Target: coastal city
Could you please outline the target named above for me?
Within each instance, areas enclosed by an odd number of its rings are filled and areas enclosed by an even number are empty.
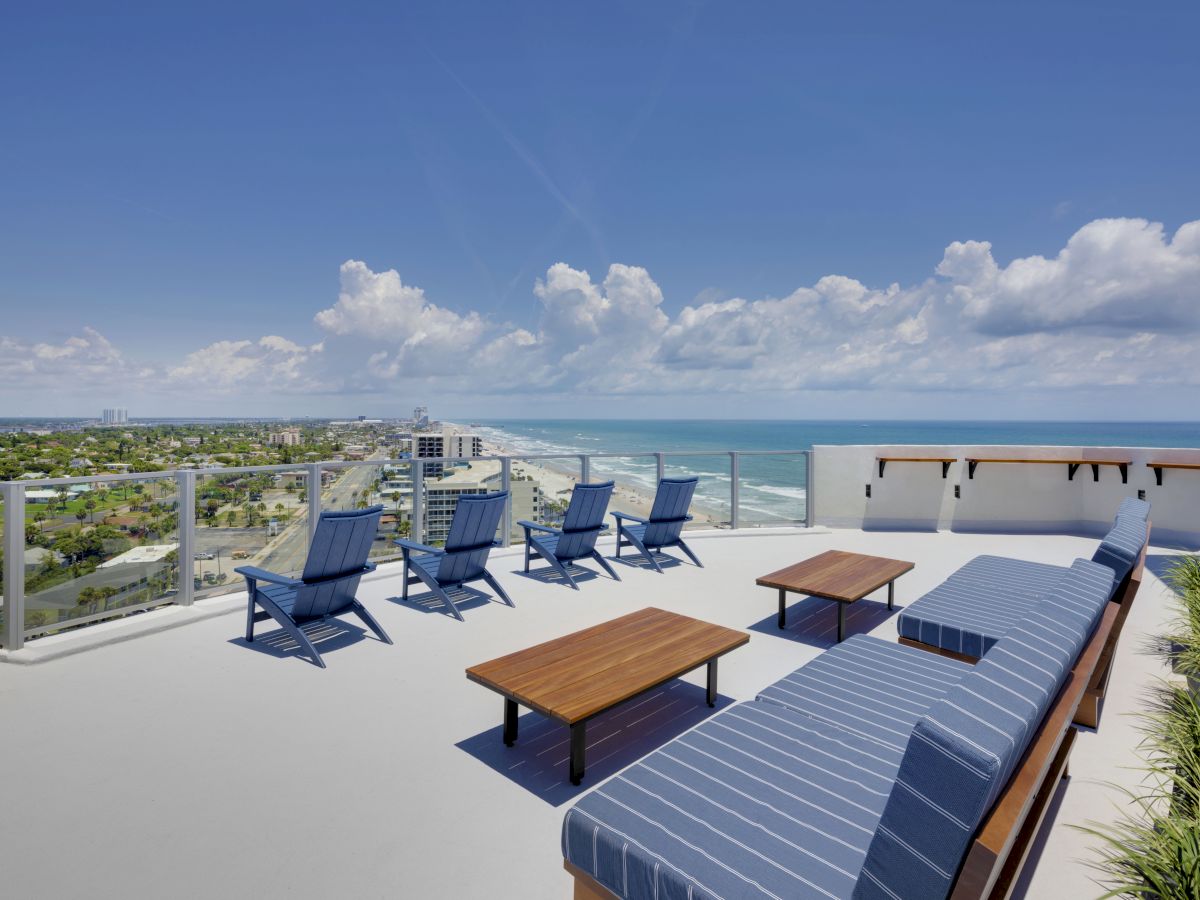
[[[360,416],[336,420],[176,422],[131,419],[125,409],[105,409],[99,419],[0,424],[0,480],[33,481],[66,479],[55,485],[26,488],[25,552],[26,624],[37,634],[48,634],[172,602],[179,588],[178,484],[175,478],[85,480],[100,475],[198,471],[194,499],[196,538],[191,570],[196,597],[212,596],[244,587],[233,568],[248,564],[291,573],[303,568],[308,540],[306,521],[311,464],[318,462],[322,509],[383,507],[373,560],[400,556],[391,540],[409,536],[414,508],[414,460],[440,460],[421,464],[424,540],[435,547],[445,541],[459,497],[500,490],[502,475],[500,460],[477,459],[498,450],[464,427],[431,419],[426,407],[417,407],[410,418],[383,419]],[[513,520],[552,521],[560,517],[573,479],[532,463],[515,463],[509,479]],[[263,466],[285,467],[278,471],[238,471]]]

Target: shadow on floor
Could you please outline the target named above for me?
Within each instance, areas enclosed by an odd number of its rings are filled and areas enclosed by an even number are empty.
[[[642,554],[635,552],[627,552],[619,558],[614,556],[607,557],[610,563],[621,565],[634,569],[655,572],[654,568]],[[690,561],[680,559],[661,552],[654,552],[655,559],[664,572],[674,568],[691,565]]]
[[[367,640],[373,640],[379,643],[378,639],[363,628],[339,619],[306,623],[301,629],[328,663],[328,653]],[[242,635],[228,642],[262,653],[280,658],[293,657],[310,664],[314,662],[292,637],[280,628],[268,631],[256,631],[253,642],[247,642]]]
[[[399,596],[388,597],[389,601],[403,608],[430,614],[440,614],[452,618],[453,616],[438,597],[431,592],[418,588],[414,591],[411,587],[407,602]],[[460,613],[486,606],[490,603],[494,602],[507,607],[499,598],[472,587],[463,587],[446,592]]]
[[[574,799],[622,769],[734,702],[729,698],[718,694],[716,710],[706,706],[706,689],[677,679],[594,718],[587,724],[587,748],[585,774],[582,784],[574,787],[568,780],[569,728],[534,711],[520,716],[517,742],[510,748],[502,743],[502,697],[495,697],[496,726],[459,742],[456,746],[554,807]]]
[[[837,602],[815,597],[805,597],[793,601],[789,595],[785,629],[780,630],[777,625],[777,609],[765,618],[748,626],[749,630],[826,649],[837,642]],[[894,610],[888,610],[886,602],[864,599],[848,605],[845,611],[845,624],[844,637],[848,638],[855,634],[867,633],[899,613],[904,608],[897,603]]]
[[[520,569],[514,570],[512,574],[550,585],[559,585],[570,588],[570,584],[558,571],[543,564],[540,567],[536,561],[531,563],[531,569],[528,573]],[[573,579],[580,586],[587,582],[601,577],[608,578],[607,573],[599,573],[592,569],[580,565],[570,564],[568,568]]]
[[[1170,569],[1179,559],[1179,555],[1163,554],[1152,554],[1148,553],[1145,562],[1145,567],[1157,577],[1165,582],[1166,575]]]
[[[1032,877],[1039,865],[1052,829],[1056,823],[1059,812],[1064,799],[1066,790],[1070,783],[1070,776],[1060,781],[1046,810],[1045,817],[1033,842],[1029,849],[1026,861],[1010,895],[1011,900],[1023,900],[1027,897]]]

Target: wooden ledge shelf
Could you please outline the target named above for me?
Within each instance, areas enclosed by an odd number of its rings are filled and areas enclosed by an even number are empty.
[[[1068,469],[1068,481],[1073,480],[1080,466],[1085,464],[1091,467],[1094,481],[1099,482],[1099,466],[1113,466],[1119,468],[1123,485],[1128,482],[1128,467],[1133,460],[1079,460],[1044,458],[973,458],[969,457],[966,459],[968,466],[968,478],[973,479],[976,468],[980,463],[1027,464],[1066,465]]]
[[[1192,463],[1148,462],[1147,467],[1154,470],[1157,485],[1162,487],[1163,481],[1163,469],[1187,470],[1200,471],[1200,464]]]
[[[951,464],[957,461],[957,458],[926,457],[912,457],[889,456],[885,457],[876,457],[879,477],[883,478],[885,467],[888,462],[935,463],[940,463],[942,467],[942,479],[946,478]]]

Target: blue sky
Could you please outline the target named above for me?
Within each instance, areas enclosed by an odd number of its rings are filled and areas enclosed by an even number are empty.
[[[0,296],[4,414],[89,413],[102,397],[156,415],[193,403],[197,414],[399,412],[422,400],[460,414],[539,414],[514,396],[546,385],[549,411],[577,415],[582,397],[600,414],[653,414],[664,383],[680,392],[680,413],[976,415],[982,397],[1001,415],[1095,414],[1111,403],[1111,389],[1151,385],[1164,412],[1195,388],[1197,360],[1183,344],[1155,354],[1169,364],[1143,369],[1130,348],[1174,340],[1199,325],[1187,286],[1197,254],[1180,229],[1200,217],[1199,9],[1194,3],[652,4],[203,4],[28,5],[9,11],[0,38]],[[1125,304],[1147,299],[1145,318],[1125,322],[1088,293],[1098,276],[1074,258],[1031,288],[1009,264],[1040,255],[1054,262],[1077,234],[1097,258],[1112,251]],[[986,267],[954,276],[937,270],[953,243],[986,242],[1008,285],[988,288]],[[957,326],[980,355],[1000,353],[997,378],[955,378],[970,362],[939,351]],[[787,332],[821,375],[765,367],[761,359],[779,351],[765,336]],[[883,336],[942,317],[918,352],[895,355]],[[449,371],[444,359],[465,353],[531,374]],[[319,324],[320,313],[365,300],[355,289],[374,297],[354,326]],[[868,291],[840,313],[825,276],[847,277]],[[420,298],[354,275],[347,293],[348,261],[422,292]],[[636,300],[614,300],[625,267],[645,271]],[[608,368],[632,344],[628,373],[604,381],[584,366]],[[812,289],[793,306],[758,310],[757,335],[745,335],[755,304],[781,300]],[[742,350],[707,370],[697,348],[733,346]],[[687,306],[725,331],[701,334],[679,318]],[[1162,249],[1176,278],[1143,280]],[[872,355],[893,359],[896,380],[861,363]],[[1030,316],[1030,308],[1059,304],[1075,316]],[[946,312],[947,297],[965,285],[967,306]],[[907,370],[932,356],[940,377]],[[1024,339],[1019,364],[1003,340]],[[558,263],[589,279],[551,276]],[[501,385],[482,401],[473,382]],[[1062,357],[1039,371],[1032,356]]]

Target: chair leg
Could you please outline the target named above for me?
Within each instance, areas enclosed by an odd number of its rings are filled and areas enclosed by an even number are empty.
[[[410,576],[408,559],[406,558],[404,562],[402,573],[402,587],[401,600],[405,603],[408,599],[408,593]]]
[[[447,608],[450,613],[460,622],[465,622],[465,620],[454,604],[446,591],[440,587],[433,590],[433,592],[442,602]]]
[[[280,623],[285,631],[290,634],[311,657],[317,666],[324,669],[326,666],[321,656],[308,637],[299,626],[289,621],[287,624]]]
[[[593,550],[591,555],[606,572],[616,581],[620,581],[621,579],[610,565],[597,550]]]
[[[632,535],[628,535],[631,544],[637,548],[640,552],[650,563],[655,570],[661,574],[663,570],[653,554],[646,546],[643,542],[639,540]]]
[[[376,635],[381,641],[387,644],[392,644],[394,643],[374,618],[359,601],[355,600],[353,603],[352,608],[358,616]]]
[[[677,545],[691,560],[697,567],[703,568],[703,565],[698,558],[684,541],[679,540]]]
[[[531,554],[531,545],[527,535],[524,551],[524,572],[528,573],[530,568]]]
[[[497,595],[508,605],[515,608],[515,604],[507,594],[492,574],[485,569],[481,576]]]
[[[245,639],[248,642],[253,642],[254,638],[255,612],[255,605],[253,595],[248,599],[246,628]]]
[[[580,588],[569,571],[569,567],[572,563],[563,563],[555,559],[554,564],[555,566],[568,582],[572,588],[578,591]]]

